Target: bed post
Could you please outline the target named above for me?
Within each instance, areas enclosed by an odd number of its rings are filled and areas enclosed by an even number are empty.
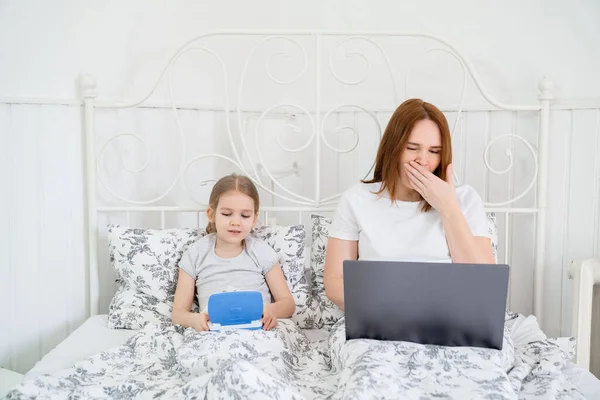
[[[548,152],[549,132],[550,104],[553,97],[552,91],[553,83],[545,76],[539,84],[539,88],[540,92],[538,96],[541,105],[540,116],[540,127],[538,143],[538,169],[536,203],[537,212],[536,225],[536,249],[534,271],[534,296],[533,303],[534,313],[541,327],[543,327],[543,314],[545,253],[546,221],[547,194],[548,174]]]
[[[96,193],[96,162],[94,140],[95,142],[94,127],[94,101],[97,95],[96,87],[97,87],[96,79],[92,76],[88,75],[82,75],[80,79],[80,88],[83,101],[84,111],[84,122],[83,126],[84,132],[84,164],[85,194],[84,198],[85,234],[85,239],[87,242],[87,250],[85,253],[88,263],[87,269],[89,286],[88,290],[89,298],[89,306],[90,316],[98,315],[99,310],[99,298],[97,238],[98,233],[97,226]]]
[[[578,260],[572,261],[569,268],[569,278],[574,280],[573,287],[573,310],[571,330],[571,335],[576,337],[576,351],[574,361],[580,367],[590,370],[592,348],[592,331],[593,313],[594,287],[600,283],[600,259],[595,259]]]

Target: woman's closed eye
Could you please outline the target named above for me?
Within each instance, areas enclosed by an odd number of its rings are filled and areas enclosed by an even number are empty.
[[[440,152],[440,150],[438,149],[432,149],[434,150],[429,150],[430,153],[435,154],[439,154]],[[411,147],[407,147],[407,150],[414,151],[418,151],[419,149],[420,148]]]

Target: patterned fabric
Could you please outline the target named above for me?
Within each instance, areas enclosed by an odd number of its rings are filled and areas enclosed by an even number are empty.
[[[497,238],[498,231],[496,221],[496,214],[493,212],[486,213],[488,225],[488,230],[489,234],[493,237],[491,242],[493,253],[496,263],[498,263],[498,236]]]
[[[171,318],[173,299],[176,286],[179,260],[188,246],[206,234],[205,230],[185,229],[158,230],[120,227],[112,225],[108,227],[110,260],[117,274],[119,286],[109,308],[109,327],[115,329],[139,329],[149,323],[169,322]],[[305,243],[306,233],[303,225],[287,226],[264,225],[253,230],[252,235],[267,242],[279,255],[282,269],[296,303],[296,309],[292,319],[302,328],[318,328],[322,327],[319,303],[311,294],[305,271]],[[193,312],[198,310],[197,300],[193,306]]]
[[[116,273],[119,286],[109,306],[108,327],[114,329],[140,329],[148,323],[170,322],[174,295],[178,276],[178,263],[187,247],[199,238],[200,233],[194,229],[170,229],[162,230],[130,228],[108,225],[108,240],[110,261]]]
[[[519,343],[513,340],[509,328],[505,329],[503,350],[423,345],[406,342],[386,342],[370,340],[345,340],[344,320],[340,319],[332,328],[328,340],[311,343],[293,321],[282,320],[274,331],[197,332],[166,324],[162,326],[150,324],[130,338],[126,344],[97,354],[64,370],[24,380],[7,395],[7,399],[50,399],[83,398],[106,399],[151,398],[270,399],[435,399],[583,399],[582,395],[562,371],[572,354],[560,340],[541,340],[530,343]]]
[[[306,234],[304,225],[283,226],[269,225],[265,225],[256,228],[252,231],[252,235],[267,242],[278,254],[284,275],[296,304],[296,309],[291,319],[302,328],[320,328],[320,311],[319,304],[311,295],[308,281],[305,272],[305,244]]]
[[[321,216],[315,215],[311,215],[312,227],[312,237],[310,261],[312,274],[311,273],[312,294],[319,301],[321,309],[323,324],[326,326],[331,326],[343,316],[343,311],[327,298],[325,291],[323,276],[327,242],[329,234],[329,227],[331,223],[331,219]]]
[[[331,224],[331,219],[323,216],[315,215],[311,215],[312,227],[312,238],[310,259],[311,275],[312,292],[314,297],[320,301],[323,322],[325,326],[330,326],[343,316],[343,312],[333,303],[326,297],[323,278],[327,241],[329,234],[329,227]],[[487,213],[487,218],[489,226],[489,233],[495,238],[497,237],[496,217],[494,213]],[[492,246],[495,258],[497,263],[497,239],[493,239]]]

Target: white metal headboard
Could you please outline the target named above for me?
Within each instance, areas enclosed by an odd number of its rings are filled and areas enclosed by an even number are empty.
[[[462,73],[462,86],[458,105],[440,108],[456,117],[451,123],[452,134],[456,136],[458,125],[464,128],[467,115],[484,112],[509,111],[512,126],[511,132],[491,138],[489,132],[494,127],[488,114],[484,115],[485,127],[476,140],[487,140],[480,157],[486,174],[503,175],[515,169],[514,139],[522,145],[533,164],[532,177],[527,177],[523,190],[500,201],[486,201],[487,210],[504,215],[505,243],[509,240],[511,215],[530,215],[535,221],[533,284],[533,310],[538,319],[542,318],[549,117],[552,83],[544,78],[539,85],[539,103],[530,105],[507,105],[496,100],[486,91],[470,63],[445,40],[426,34],[395,32],[313,31],[241,31],[212,31],[191,39],[174,52],[147,94],[134,102],[110,102],[97,100],[97,83],[91,75],[83,75],[79,81],[85,110],[86,225],[88,240],[90,311],[92,315],[98,314],[100,301],[99,256],[99,215],[110,213],[126,213],[128,223],[132,213],[159,213],[161,228],[167,225],[166,215],[172,213],[194,213],[199,224],[206,206],[194,199],[194,204],[181,204],[169,196],[180,189],[189,195],[184,176],[197,161],[209,159],[226,161],[252,178],[263,193],[285,204],[264,206],[261,210],[267,220],[278,213],[295,213],[300,223],[311,212],[332,212],[340,193],[322,197],[324,181],[323,155],[329,152],[345,155],[358,149],[361,131],[356,125],[356,119],[371,118],[375,133],[381,135],[385,124],[380,121],[407,97],[408,78],[416,73],[409,64],[402,81],[397,80],[397,58],[411,60],[416,53],[404,53],[400,48],[386,49],[395,40],[416,40],[420,54],[438,53],[453,59]],[[155,113],[168,112],[173,116],[183,155],[175,171],[174,181],[161,192],[143,200],[128,198],[112,188],[100,171],[106,164],[105,157],[117,140],[132,139],[141,145],[147,158],[150,146],[136,133],[112,133],[106,138],[99,138],[97,122],[99,114],[107,110],[122,110],[135,108]],[[258,143],[265,121],[273,115],[280,115],[284,128],[300,135],[302,121],[310,132],[308,140],[294,147],[284,143],[278,131],[275,140],[282,150],[290,154],[299,154],[311,149],[308,168],[314,168],[312,188],[301,194],[282,183],[285,177],[298,173],[296,164],[286,171],[271,171]],[[216,61],[218,76],[203,82],[204,87],[213,87],[216,81],[222,92],[222,105],[202,105],[193,101],[176,101],[173,88],[174,68],[181,56],[201,53]],[[226,151],[205,153],[186,158],[187,145],[181,113],[187,110],[223,115],[224,126],[216,131],[226,134],[229,146]],[[363,94],[358,97],[380,99],[388,87],[380,83],[389,78],[392,94],[391,103],[370,105],[327,100],[330,95],[338,94],[337,84]],[[264,104],[260,83],[247,77],[258,67],[257,54],[265,59],[264,70],[265,82],[286,88],[282,101]],[[333,131],[352,133],[353,140],[344,149],[336,148],[326,136],[327,124],[334,114],[339,121]],[[503,140],[510,140],[511,145],[502,156],[508,159],[508,167],[496,169],[492,166],[491,153],[493,146]],[[537,126],[527,132],[528,139],[517,133],[515,120],[518,112],[533,113]],[[468,79],[472,80],[477,91],[491,106],[468,106],[464,104]],[[238,53],[222,52],[226,44],[249,52],[248,58],[229,61],[225,59]],[[289,64],[300,71],[285,79],[280,76],[294,52],[300,61]],[[168,100],[149,101],[166,78]],[[141,173],[150,162],[148,158],[139,168],[121,167],[129,174]],[[255,146],[247,142],[248,124],[254,122]],[[336,64],[344,48],[343,60],[355,62],[354,67],[342,68]],[[370,79],[369,71],[380,67],[388,70]],[[339,125],[349,114],[348,108],[355,123]],[[243,107],[242,99],[256,99],[251,107]],[[207,176],[201,179],[206,185],[219,176]],[[533,199],[530,205],[520,206],[526,195]],[[404,82],[404,97],[398,96],[398,86]],[[373,82],[374,87],[362,92],[360,88]],[[357,77],[346,77],[362,70],[367,72]],[[232,76],[239,78],[237,89],[232,82]],[[465,150],[467,141],[463,131],[461,139]],[[241,67],[239,74],[231,74],[230,70]],[[254,85],[249,94],[244,91],[247,85]],[[294,84],[298,94],[297,99],[292,97]],[[510,257],[508,244],[504,256],[505,260]],[[195,76],[189,72],[182,77]]]

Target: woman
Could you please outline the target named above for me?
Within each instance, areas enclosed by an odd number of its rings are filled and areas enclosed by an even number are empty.
[[[327,297],[343,310],[344,306],[342,266],[344,260],[380,260],[473,263],[479,264],[494,263],[494,259],[483,202],[475,190],[467,184],[454,188],[452,177],[452,154],[450,133],[447,121],[442,112],[434,106],[419,99],[410,99],[401,104],[390,119],[378,149],[373,179],[357,183],[342,195],[329,232],[324,274],[324,281]]]

